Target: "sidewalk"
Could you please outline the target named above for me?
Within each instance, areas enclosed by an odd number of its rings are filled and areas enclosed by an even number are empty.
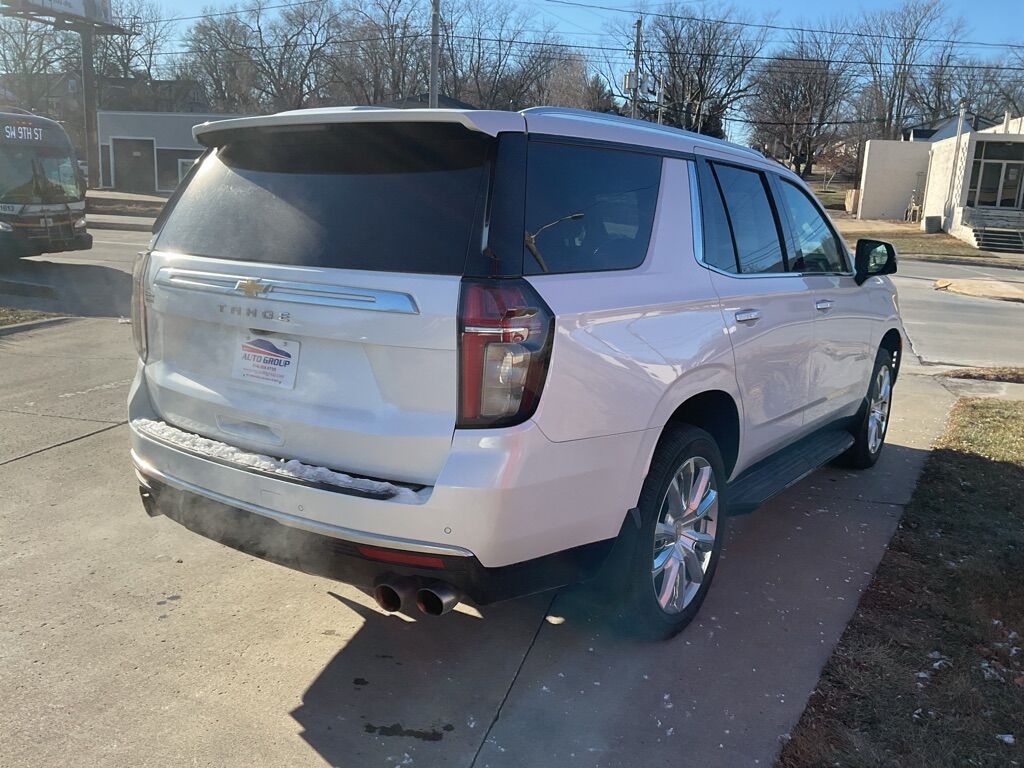
[[[114,230],[140,232],[151,232],[155,218],[138,216],[131,216],[89,213],[86,218],[88,230]]]
[[[92,189],[87,192],[87,198],[93,198],[103,200],[126,200],[138,202],[150,202],[162,204],[169,198],[170,194],[148,194],[124,192],[113,190]]]

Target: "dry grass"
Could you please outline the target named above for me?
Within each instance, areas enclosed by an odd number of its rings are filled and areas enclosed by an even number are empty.
[[[846,194],[850,186],[831,185],[827,191],[816,184],[813,188],[814,193],[825,209],[837,210],[844,211]]]
[[[944,233],[926,234],[919,229],[918,225],[895,221],[863,220],[847,217],[835,217],[833,220],[840,234],[853,250],[858,238],[871,238],[890,242],[896,247],[898,254],[917,255],[987,257],[991,258],[992,254],[980,250]]]
[[[1024,384],[1024,368],[1018,367],[995,367],[991,368],[969,368],[953,369],[940,375],[952,378],[980,380],[1005,383]]]
[[[159,215],[164,205],[163,201],[127,200],[89,197],[87,201],[87,211],[92,214],[103,215],[114,215],[148,217],[155,217]]]
[[[4,307],[0,307],[0,326],[4,326],[57,316],[52,313]]]
[[[968,399],[958,402],[945,435],[930,456],[902,522],[853,618],[827,665],[808,706],[778,760],[780,768],[892,766],[902,768],[1024,765],[1024,637],[1024,533],[1024,402]],[[998,735],[1013,735],[1015,744],[1006,744]]]

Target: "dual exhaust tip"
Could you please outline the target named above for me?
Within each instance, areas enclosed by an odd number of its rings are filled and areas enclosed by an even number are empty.
[[[441,616],[451,611],[461,600],[461,594],[449,585],[442,582],[423,583],[411,577],[402,577],[378,582],[373,591],[373,598],[384,611],[393,612],[408,608],[414,604],[422,613],[433,616]]]

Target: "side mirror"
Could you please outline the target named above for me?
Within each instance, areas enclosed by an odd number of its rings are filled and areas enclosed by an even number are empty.
[[[869,277],[897,273],[897,257],[895,248],[891,243],[870,239],[859,239],[856,244],[855,267],[855,280],[858,285],[863,284]]]

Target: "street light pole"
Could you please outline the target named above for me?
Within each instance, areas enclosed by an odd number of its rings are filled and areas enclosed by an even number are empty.
[[[429,87],[429,99],[428,104],[431,109],[438,109],[438,86],[439,52],[440,0],[432,0],[431,27],[431,41]]]

